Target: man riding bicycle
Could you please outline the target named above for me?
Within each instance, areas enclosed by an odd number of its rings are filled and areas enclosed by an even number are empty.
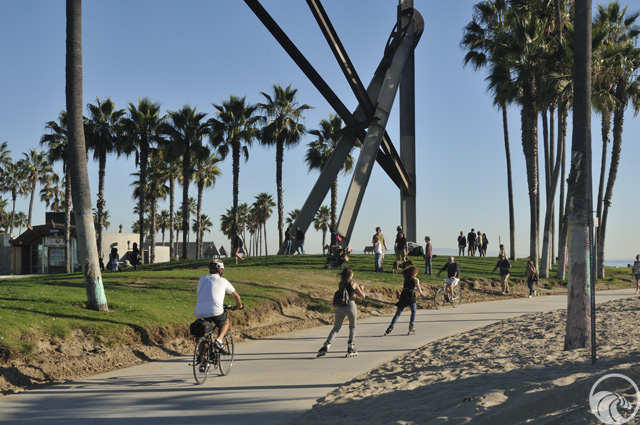
[[[209,264],[209,270],[210,274],[204,276],[199,279],[197,290],[197,301],[194,313],[194,317],[204,319],[213,323],[218,329],[218,335],[214,342],[214,347],[225,354],[229,354],[222,341],[230,327],[230,323],[223,306],[224,302],[225,294],[229,294],[234,298],[237,309],[242,309],[243,305],[240,296],[228,280],[222,277],[224,266],[222,260],[214,259]]]
[[[442,272],[446,270],[448,276],[445,280],[446,286],[446,290],[449,300],[453,300],[453,288],[458,285],[459,279],[459,266],[455,261],[453,256],[450,256],[447,263],[445,264],[437,274],[438,278]]]

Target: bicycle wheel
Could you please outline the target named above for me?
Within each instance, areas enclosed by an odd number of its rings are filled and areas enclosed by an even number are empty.
[[[444,307],[445,303],[445,296],[443,288],[440,288],[436,293],[434,297],[434,304],[436,309],[440,309]]]
[[[211,340],[207,338],[202,338],[195,346],[193,358],[193,371],[196,382],[199,385],[204,383],[208,377],[210,366]]]
[[[225,354],[219,351],[219,360],[218,364],[221,375],[228,375],[232,367],[233,360],[234,356],[234,344],[232,336],[229,332],[225,336],[223,343],[229,354]]]
[[[454,308],[461,304],[461,289],[458,284],[454,289],[454,297],[452,303],[452,305]]]

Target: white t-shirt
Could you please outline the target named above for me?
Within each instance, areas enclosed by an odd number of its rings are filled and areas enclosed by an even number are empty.
[[[219,315],[224,312],[223,306],[224,302],[225,294],[232,294],[236,290],[227,279],[217,274],[210,274],[200,278],[198,283],[197,292],[197,303],[194,312],[195,318],[206,318]]]
[[[380,243],[378,243],[374,245],[374,253],[377,254],[382,254],[382,244]]]

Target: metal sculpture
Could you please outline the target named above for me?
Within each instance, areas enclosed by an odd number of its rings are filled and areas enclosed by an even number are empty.
[[[337,225],[336,232],[342,236],[341,246],[348,245],[375,160],[401,191],[401,224],[408,239],[416,241],[415,128],[415,95],[413,53],[424,28],[422,16],[413,8],[413,0],[399,0],[398,20],[390,35],[383,57],[366,90],[319,0],[306,0],[334,55],[359,103],[352,114],[257,0],[245,0],[246,3],[343,120],[346,126],[339,141],[292,226],[307,231],[338,173],[357,140],[363,142]],[[401,155],[398,154],[385,129],[396,94],[400,90],[400,107]]]

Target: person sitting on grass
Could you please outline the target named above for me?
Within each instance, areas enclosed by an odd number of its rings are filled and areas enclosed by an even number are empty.
[[[446,270],[447,272],[447,279],[445,279],[446,289],[447,301],[453,300],[453,289],[459,282],[459,266],[455,261],[453,256],[450,256],[447,263],[445,264],[437,274],[438,278],[442,272]]]

